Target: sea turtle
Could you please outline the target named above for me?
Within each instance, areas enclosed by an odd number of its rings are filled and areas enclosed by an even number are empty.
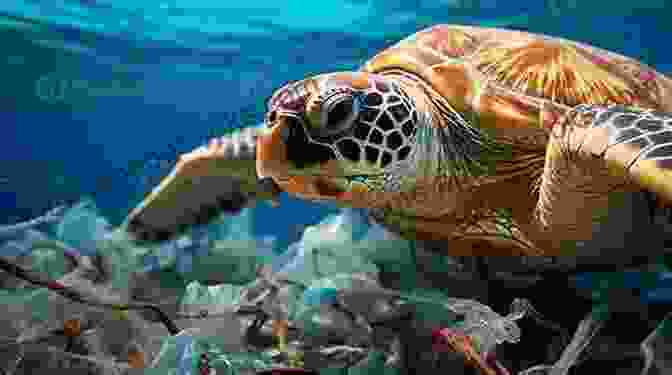
[[[124,228],[138,239],[164,240],[192,225],[207,222],[224,210],[239,209],[245,199],[275,199],[280,191],[310,200],[329,200],[343,206],[367,208],[376,221],[410,239],[448,240],[447,255],[561,255],[587,252],[585,244],[610,217],[633,217],[633,225],[649,223],[632,210],[644,207],[629,197],[646,193],[660,207],[668,206],[672,198],[672,80],[636,60],[578,42],[513,30],[453,25],[437,25],[420,31],[375,55],[357,71],[321,74],[284,85],[269,98],[264,123],[234,132],[182,156],[172,172],[128,217]],[[608,249],[610,258],[622,253],[622,244]]]

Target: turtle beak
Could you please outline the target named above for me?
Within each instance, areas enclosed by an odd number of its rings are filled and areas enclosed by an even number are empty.
[[[260,184],[271,190],[276,189],[296,195],[305,193],[308,188],[308,182],[300,176],[293,176],[290,174],[287,147],[291,129],[286,117],[281,117],[272,124],[271,128],[257,138],[256,149],[256,171],[259,178]],[[271,202],[272,205],[277,206],[277,202]]]
[[[309,200],[337,197],[343,192],[328,179],[320,176],[308,176],[302,175],[295,169],[291,171],[288,157],[287,147],[291,132],[288,117],[282,117],[275,121],[269,130],[257,138],[256,161],[257,174],[269,191],[272,185],[270,181],[274,181],[275,189]]]

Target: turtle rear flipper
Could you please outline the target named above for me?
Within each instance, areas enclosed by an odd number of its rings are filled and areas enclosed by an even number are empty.
[[[124,223],[124,230],[137,240],[148,241],[164,241],[184,232],[191,226],[207,224],[222,214],[236,215],[255,199],[276,200],[279,192],[273,184],[258,180],[256,170],[256,138],[262,128],[258,126],[235,131],[223,137],[211,140],[207,146],[202,146],[186,154],[182,155],[171,172],[128,216]]]

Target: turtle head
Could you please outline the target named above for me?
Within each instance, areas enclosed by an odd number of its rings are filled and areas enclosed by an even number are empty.
[[[358,72],[342,72],[325,74],[290,83],[277,90],[268,101],[265,122],[269,131],[257,140],[257,174],[261,177],[271,177],[284,191],[307,199],[344,201],[349,196],[386,191],[384,187],[385,177],[394,166],[406,160],[409,156],[418,117],[414,102],[395,81],[380,75]]]

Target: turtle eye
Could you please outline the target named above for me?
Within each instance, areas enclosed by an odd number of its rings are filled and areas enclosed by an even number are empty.
[[[327,128],[331,128],[336,126],[347,120],[350,116],[353,110],[353,98],[345,98],[332,105],[328,110],[328,114],[326,124],[325,124]]]
[[[340,133],[350,128],[359,113],[359,102],[351,95],[340,95],[330,98],[323,106],[323,116],[322,131],[328,135]]]

